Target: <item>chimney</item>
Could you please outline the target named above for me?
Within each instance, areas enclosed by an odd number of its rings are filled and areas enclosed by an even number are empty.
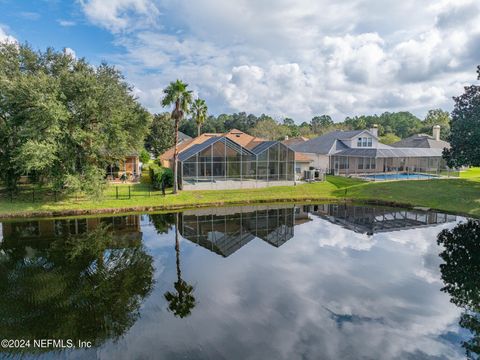
[[[441,129],[439,125],[434,125],[433,128],[433,132],[432,130],[433,136],[433,138],[438,141],[440,140],[440,129]]]
[[[286,134],[284,140],[289,140],[289,136],[287,135]]]
[[[370,130],[370,131],[372,134],[373,135],[376,137],[378,137],[378,126],[377,124],[373,124],[371,129]]]

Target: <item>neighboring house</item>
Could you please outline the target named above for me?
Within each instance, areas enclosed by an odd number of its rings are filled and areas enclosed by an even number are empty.
[[[416,134],[407,138],[401,140],[395,143],[391,144],[392,147],[411,148],[435,148],[439,149],[450,148],[450,144],[447,142],[440,139],[440,126],[437,125],[433,127],[432,135],[424,134]]]
[[[331,173],[346,175],[372,173],[405,172],[428,172],[437,171],[445,166],[442,156],[442,147],[395,147],[382,144],[378,138],[378,129],[375,127],[369,130],[341,131],[334,131],[302,143],[291,146],[295,151],[306,155],[312,158],[311,166],[318,169],[324,169]]]
[[[438,225],[456,221],[456,216],[431,211],[409,210],[394,208],[390,208],[383,206],[376,207],[371,205],[367,206],[344,204],[325,204],[321,205],[305,205],[297,209],[296,213],[296,217],[306,214],[314,215],[350,230],[360,233],[371,235],[378,233],[420,228]]]
[[[238,130],[234,129],[224,134],[206,133],[181,143],[177,146],[179,167],[179,175],[184,189],[217,189],[263,187],[271,185],[281,185],[294,184],[295,178],[295,153],[287,146],[277,141],[269,141],[249,135]],[[173,168],[173,162],[174,146],[159,157],[162,166]]]
[[[107,167],[106,172],[107,180],[112,181],[131,181],[135,182],[139,180],[141,171],[140,170],[140,164],[139,155],[136,153],[131,153],[130,155],[126,156],[124,160],[118,161],[108,166]]]
[[[178,133],[178,144],[183,142],[184,141],[190,140],[193,138],[188,135],[180,131]]]

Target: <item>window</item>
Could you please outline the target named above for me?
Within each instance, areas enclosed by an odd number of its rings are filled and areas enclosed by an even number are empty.
[[[358,158],[358,169],[363,169],[364,167],[364,158]]]
[[[296,174],[299,174],[301,172],[301,168],[300,167],[296,167],[295,170]]]
[[[361,137],[357,139],[357,147],[372,147],[372,138],[370,137]]]

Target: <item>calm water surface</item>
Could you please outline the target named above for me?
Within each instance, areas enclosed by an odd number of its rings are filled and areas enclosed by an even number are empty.
[[[167,215],[136,215],[104,218],[11,222],[0,223],[0,339],[67,339],[89,341],[95,345],[89,349],[42,349],[30,347],[13,350],[0,349],[0,357],[54,359],[417,359],[454,359],[477,355],[478,334],[468,329],[480,329],[477,313],[479,307],[480,233],[478,224],[459,217],[437,213],[377,207],[329,204],[312,206],[294,205],[208,209]],[[437,245],[437,235],[445,229],[440,236],[443,246]]]

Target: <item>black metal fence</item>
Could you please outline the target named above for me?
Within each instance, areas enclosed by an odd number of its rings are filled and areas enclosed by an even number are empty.
[[[45,187],[24,186],[19,188],[15,191],[9,191],[6,189],[0,189],[0,201],[5,202],[17,202],[40,203],[57,202],[69,200],[70,201],[90,201],[96,198],[83,194],[69,193],[65,191],[60,191]],[[109,185],[102,195],[95,199],[100,200],[126,200],[138,197],[142,197],[163,196],[162,191],[154,188],[149,184],[134,184],[130,185]],[[166,191],[169,193],[170,189]]]

